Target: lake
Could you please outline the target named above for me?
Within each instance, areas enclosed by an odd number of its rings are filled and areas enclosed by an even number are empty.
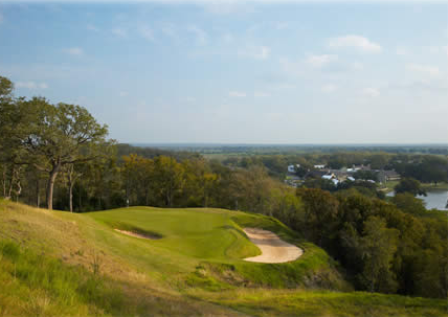
[[[417,198],[419,198],[425,201],[427,210],[428,209],[432,209],[434,208],[440,210],[444,210],[448,211],[448,207],[447,209],[446,206],[448,198],[448,190],[436,190],[432,189],[434,190],[428,190],[427,192],[427,196],[417,196]],[[393,192],[391,192],[387,194],[387,196],[392,197],[396,194]]]

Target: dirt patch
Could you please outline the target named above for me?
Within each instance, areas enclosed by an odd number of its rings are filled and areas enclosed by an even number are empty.
[[[303,253],[303,250],[294,245],[288,243],[280,239],[277,235],[272,232],[265,230],[254,228],[243,228],[244,231],[252,243],[253,243],[261,250],[262,254],[254,257],[244,258],[245,261],[264,263],[281,263],[293,261],[300,257]]]
[[[118,229],[113,229],[116,231],[129,236],[135,237],[152,240],[156,240],[162,238],[159,236],[146,233],[138,233],[130,231]]]

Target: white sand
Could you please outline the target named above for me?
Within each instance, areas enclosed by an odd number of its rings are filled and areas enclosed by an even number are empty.
[[[152,240],[158,239],[156,237],[152,237],[148,235],[142,234],[137,233],[129,231],[117,229],[113,229],[116,231],[126,235],[140,238]]]
[[[245,261],[264,263],[282,263],[296,260],[298,258],[303,254],[303,250],[280,239],[277,235],[272,232],[265,230],[253,228],[243,228],[244,231],[252,243],[253,243],[261,250],[262,254],[254,257],[244,258]]]

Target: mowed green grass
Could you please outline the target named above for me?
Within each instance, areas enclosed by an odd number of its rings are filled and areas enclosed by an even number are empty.
[[[167,209],[143,207],[132,207],[107,211],[89,213],[85,215],[107,225],[112,229],[126,229],[130,231],[150,232],[160,235],[161,239],[143,241],[154,247],[169,250],[175,253],[201,260],[239,260],[243,258],[259,254],[259,250],[251,243],[242,230],[235,225],[231,218],[231,213],[236,215],[240,213],[216,209]],[[132,237],[129,239],[144,240],[139,238]]]
[[[81,214],[43,210],[0,200],[0,244],[10,246],[0,251],[0,316],[229,316],[448,316],[446,301],[354,292],[337,292],[333,290],[348,288],[335,269],[335,264],[323,250],[308,242],[275,219],[261,215],[218,209],[168,209],[136,207]],[[303,248],[305,252],[299,260],[283,264],[265,264],[245,262],[243,258],[260,252],[241,231],[245,227],[257,227],[273,231],[282,238]],[[115,227],[160,235],[160,239],[151,240],[128,236],[115,231]],[[316,280],[327,280],[326,285],[313,284]]]

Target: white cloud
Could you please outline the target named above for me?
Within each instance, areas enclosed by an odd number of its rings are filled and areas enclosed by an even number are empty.
[[[179,41],[179,37],[177,31],[177,29],[175,25],[170,23],[166,23],[168,24],[164,24],[161,28],[162,33],[172,38],[173,40],[178,41]]]
[[[444,50],[446,52],[447,58],[448,56],[448,46],[446,46],[445,45]]]
[[[306,59],[305,63],[309,65],[316,68],[321,68],[325,66],[330,63],[338,60],[338,56],[336,55],[311,55]]]
[[[120,91],[119,94],[120,97],[126,97],[128,94],[128,92],[126,91]]]
[[[112,34],[118,37],[123,38],[127,37],[127,31],[125,29],[121,28],[115,28],[111,30]]]
[[[224,42],[227,43],[232,43],[234,40],[234,38],[232,34],[231,33],[227,33],[222,36],[224,37],[222,37]]]
[[[265,60],[269,58],[270,56],[271,51],[269,47],[265,46],[261,46],[259,47],[249,47],[243,50],[240,50],[238,54],[241,56],[261,60]]]
[[[274,28],[278,30],[283,30],[289,27],[289,23],[285,22],[278,22],[274,24]]]
[[[254,92],[254,97],[263,98],[263,97],[267,97],[272,96],[269,93],[265,92]]]
[[[246,97],[246,93],[245,92],[235,91],[230,91],[229,94],[230,97],[240,97],[238,98]]]
[[[48,87],[48,85],[46,83],[42,82],[40,83],[32,81],[29,81],[25,82],[18,82],[14,85],[18,88],[35,89],[47,89]]]
[[[87,29],[94,32],[98,32],[100,31],[99,28],[98,29],[95,25],[91,24],[88,24],[86,27]]]
[[[84,54],[84,52],[82,48],[78,47],[73,47],[69,48],[63,49],[64,52],[70,55],[76,56],[80,56]]]
[[[332,48],[345,48],[347,47],[356,49],[363,52],[378,53],[382,52],[382,47],[378,44],[371,41],[365,37],[356,35],[345,35],[347,36],[338,37],[330,39],[327,45]]]
[[[368,87],[370,88],[363,88],[365,89],[361,90],[361,94],[365,96],[372,97],[378,97],[380,95],[380,91],[376,88]]]
[[[156,40],[155,39],[154,32],[150,27],[146,26],[142,26],[139,31],[140,31],[141,36],[147,40],[152,41]]]
[[[428,49],[429,53],[434,54],[436,54],[440,52],[440,48],[436,46],[430,46],[426,49]]]
[[[440,69],[434,66],[425,65],[413,64],[408,64],[406,67],[408,70],[422,74],[423,74],[431,76],[438,76],[440,73]]]
[[[408,55],[409,53],[407,49],[403,47],[397,47],[395,51],[397,55],[402,56]]]
[[[186,29],[195,35],[196,36],[196,40],[199,45],[205,45],[207,42],[207,33],[203,30],[200,28],[196,26],[190,26]]]
[[[325,93],[331,93],[337,90],[337,86],[336,86],[332,84],[329,84],[325,85],[321,87],[321,91]]]
[[[351,68],[354,70],[359,71],[364,69],[364,65],[362,63],[358,62],[354,62],[351,64]]]

